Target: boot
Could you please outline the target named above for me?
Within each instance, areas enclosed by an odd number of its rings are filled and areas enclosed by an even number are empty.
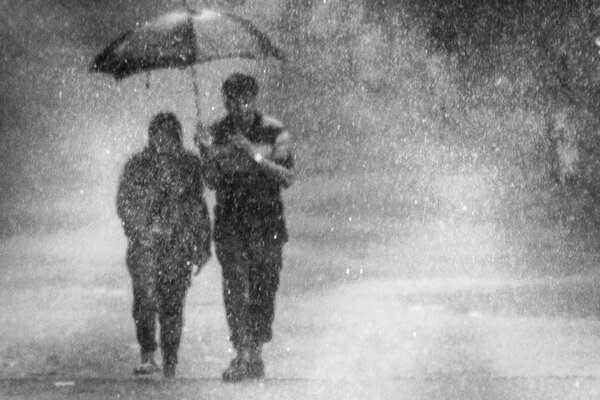
[[[175,364],[165,364],[163,370],[163,375],[165,379],[174,379],[175,376],[176,366]]]
[[[155,360],[154,352],[141,352],[141,360],[140,364],[133,369],[133,375],[149,375],[158,372],[161,370]]]
[[[224,371],[222,375],[222,379],[224,382],[231,383],[238,382],[246,378],[249,372],[249,364],[250,358],[249,353],[247,349],[243,348],[238,350],[236,356],[230,363],[229,367]]]
[[[235,383],[247,379],[264,379],[264,363],[261,356],[262,348],[262,344],[252,344],[238,351],[236,357],[231,362],[228,368],[223,373],[222,378],[224,382]]]
[[[163,375],[165,379],[173,379],[175,376],[176,367],[177,363],[177,350],[172,346],[163,346],[162,351],[163,371]]]
[[[247,379],[264,379],[264,362],[262,358],[262,343],[254,343],[248,347],[249,355],[249,369]]]

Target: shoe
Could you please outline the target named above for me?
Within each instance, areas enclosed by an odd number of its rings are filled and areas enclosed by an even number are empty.
[[[264,363],[262,359],[257,359],[259,360],[253,360],[249,363],[249,367],[247,377],[247,379],[258,379],[256,380],[264,379]]]
[[[249,363],[248,379],[264,379],[264,363],[262,359],[262,343],[253,343],[248,347]]]
[[[169,365],[164,365],[163,371],[163,375],[165,379],[174,379],[175,376],[176,366],[175,364],[167,364]]]
[[[133,372],[134,375],[150,375],[161,371],[161,368],[159,366],[152,362],[146,362],[134,367]]]
[[[248,371],[248,361],[242,357],[238,355],[231,362],[228,368],[223,372],[222,376],[222,380],[227,383],[231,383],[238,382],[245,379],[246,375]]]
[[[260,359],[248,360],[248,358],[240,357],[238,356],[232,360],[229,367],[223,372],[222,380],[227,383],[235,383],[243,380],[256,379],[264,379],[264,362]]]
[[[154,352],[141,352],[141,362],[139,366],[134,367],[133,372],[134,375],[150,375],[161,371],[161,369],[155,361]]]

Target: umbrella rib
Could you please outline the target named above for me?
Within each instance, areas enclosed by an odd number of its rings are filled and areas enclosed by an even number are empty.
[[[269,38],[250,21],[237,15],[232,13],[225,12],[222,14],[226,15],[233,20],[238,22],[243,28],[258,39],[258,42],[262,52],[266,55],[270,55],[277,59],[283,59],[284,57],[283,52],[278,48],[272,44]]]
[[[116,47],[120,45],[120,43],[128,36],[133,32],[129,30],[120,35],[120,36],[109,44],[92,62],[89,68],[90,72],[105,72],[110,70],[116,65],[118,65],[118,61],[113,58],[112,56]],[[117,75],[115,75],[117,80],[121,79],[121,73],[128,74],[123,71],[117,71]]]

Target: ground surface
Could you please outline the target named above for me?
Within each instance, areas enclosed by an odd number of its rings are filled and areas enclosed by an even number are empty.
[[[176,381],[134,380],[129,372],[139,358],[130,313],[130,282],[123,263],[125,240],[112,211],[80,226],[7,236],[0,243],[2,271],[0,291],[0,397],[19,399],[106,398],[315,399],[600,399],[600,342],[598,253],[593,233],[574,229],[569,219],[549,219],[529,204],[527,213],[503,215],[502,203],[507,199],[490,173],[456,174],[435,178],[422,177],[410,182],[391,176],[371,175],[301,179],[286,195],[291,236],[286,252],[273,341],[265,349],[267,380],[231,385],[220,383],[219,376],[231,357],[221,297],[219,267],[213,259],[195,280],[188,297],[185,331]]]

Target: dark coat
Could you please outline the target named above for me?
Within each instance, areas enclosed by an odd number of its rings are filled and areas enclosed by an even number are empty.
[[[129,240],[140,245],[168,247],[163,250],[174,253],[176,258],[197,264],[199,260],[208,258],[210,254],[210,224],[207,207],[203,194],[202,166],[198,157],[182,150],[174,154],[158,154],[149,147],[134,156],[127,162],[119,183],[117,199],[117,213],[122,222],[125,233]]]

